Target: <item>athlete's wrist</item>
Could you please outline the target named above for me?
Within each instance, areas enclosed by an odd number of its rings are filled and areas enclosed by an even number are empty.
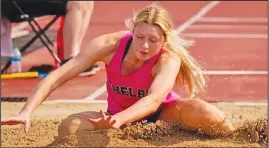
[[[114,114],[116,115],[112,115],[112,118],[116,121],[115,126],[116,128],[120,128],[121,126],[125,124],[125,121],[123,117],[119,114]]]

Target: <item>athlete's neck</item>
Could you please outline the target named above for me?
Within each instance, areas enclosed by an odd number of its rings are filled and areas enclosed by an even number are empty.
[[[137,58],[135,49],[133,48],[132,43],[130,47],[130,48],[127,53],[123,61],[124,62],[128,62],[129,64],[134,66],[135,67],[141,67],[144,63],[146,61],[141,60]]]

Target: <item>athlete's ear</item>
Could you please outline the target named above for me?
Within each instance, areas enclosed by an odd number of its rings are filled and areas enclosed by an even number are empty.
[[[126,19],[125,22],[125,26],[132,32],[134,32],[134,28],[135,28],[133,19],[132,18],[130,19]]]

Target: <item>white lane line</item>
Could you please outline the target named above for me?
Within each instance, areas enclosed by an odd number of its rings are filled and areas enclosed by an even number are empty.
[[[264,103],[250,102],[235,102],[234,104],[237,106],[268,106],[268,103]]]
[[[87,97],[82,100],[94,100],[98,97],[101,96],[105,91],[106,93],[106,83],[104,84],[99,88],[96,90],[91,94]]]
[[[250,23],[266,23],[268,22],[268,18],[266,17],[203,17],[196,21],[199,22],[213,22],[211,23],[216,22],[235,22]]]
[[[217,5],[220,1],[212,1],[210,2],[205,6],[201,9],[193,16],[188,20],[180,26],[178,27],[176,31],[177,33],[178,34],[184,31],[185,30],[195,22],[205,15],[208,12]]]
[[[267,75],[268,73],[268,71],[242,71],[244,70],[240,71],[230,71],[226,70],[228,71],[222,70],[206,70],[201,72],[203,73],[201,74],[208,75]]]
[[[229,39],[236,38],[250,38],[255,39],[253,38],[263,39],[267,39],[268,37],[268,35],[266,34],[244,34],[228,33],[185,33],[180,35],[184,37],[197,38],[231,38]]]
[[[220,25],[214,24],[216,25],[204,24],[194,24],[190,26],[189,29],[205,29],[214,30],[223,29],[238,30],[262,30],[267,31],[267,29],[268,29],[266,25]]]

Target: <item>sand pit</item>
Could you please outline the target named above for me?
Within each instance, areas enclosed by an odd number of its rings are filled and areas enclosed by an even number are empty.
[[[64,118],[70,114],[90,110],[97,111],[106,109],[106,104],[90,104],[58,103],[56,104],[44,104],[37,109],[32,116],[31,121],[31,126],[28,134],[25,134],[21,125],[11,126],[1,126],[1,143],[3,147],[41,147],[45,146],[52,147],[80,147],[84,146],[91,147],[139,147],[143,146],[154,147],[158,146],[163,147],[233,147],[263,147],[268,145],[267,132],[267,106],[238,106],[228,103],[213,103],[219,108],[225,112],[228,117],[238,129],[238,130],[231,134],[223,137],[208,137],[201,135],[197,132],[188,132],[180,130],[177,126],[162,122],[158,122],[155,124],[138,124],[122,129],[118,129],[87,131],[78,135],[74,135],[61,138],[57,137],[57,127],[63,118]],[[2,102],[1,115],[2,117],[6,117],[15,113],[20,110],[24,103],[12,103]]]

